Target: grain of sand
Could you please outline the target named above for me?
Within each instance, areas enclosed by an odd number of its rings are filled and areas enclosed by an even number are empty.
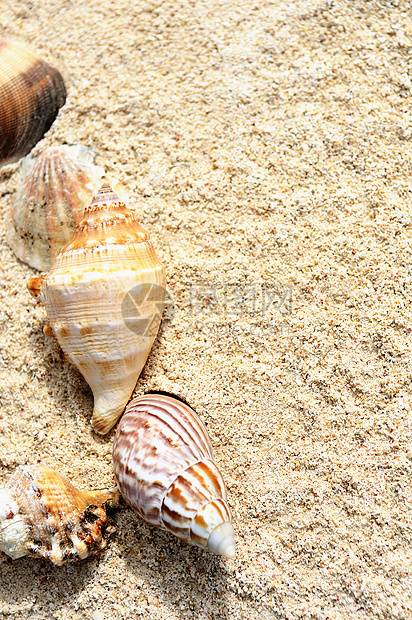
[[[55,124],[35,152],[50,144],[81,143],[95,147],[98,163],[125,185],[141,224],[147,228],[166,267],[175,316],[165,324],[136,387],[137,395],[154,388],[183,396],[206,422],[228,490],[236,530],[237,554],[234,560],[219,559],[148,526],[126,508],[114,514],[117,530],[100,556],[58,568],[36,559],[1,560],[0,617],[18,620],[202,619],[215,619],[409,620],[412,614],[411,547],[411,223],[412,108],[411,103],[412,16],[410,1],[314,0],[151,0],[131,2],[124,0],[0,0],[0,33],[21,37],[46,57],[53,56],[68,76],[69,97]],[[61,358],[58,345],[42,333],[46,312],[26,291],[26,280],[37,273],[15,258],[5,243],[4,220],[18,187],[17,163],[0,170],[1,239],[0,432],[1,483],[20,464],[44,461],[68,475],[81,488],[112,486],[111,448],[113,433],[101,438],[91,431],[92,394],[78,372]]]

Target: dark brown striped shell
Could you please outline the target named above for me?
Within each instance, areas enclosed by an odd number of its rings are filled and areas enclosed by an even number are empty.
[[[114,471],[121,494],[134,511],[150,523],[170,532],[182,540],[210,550],[226,557],[233,557],[235,552],[233,528],[223,479],[213,459],[212,449],[208,433],[196,413],[187,405],[173,397],[156,394],[150,394],[135,399],[129,404],[117,430],[113,448]]]
[[[0,39],[0,165],[14,161],[27,154],[50,128],[66,99],[66,88],[62,77],[58,70],[54,68],[31,52],[23,45],[17,42]]]

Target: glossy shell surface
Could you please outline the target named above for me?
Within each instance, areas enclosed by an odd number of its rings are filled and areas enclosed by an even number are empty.
[[[113,462],[115,475],[121,494],[134,511],[148,522],[172,533],[180,539],[227,557],[233,557],[235,552],[234,535],[224,482],[215,463],[208,433],[196,413],[186,404],[172,397],[158,394],[151,394],[131,400],[116,432],[113,449]]]
[[[44,465],[19,467],[10,478],[5,488],[0,490],[0,549],[14,559],[27,555],[47,559],[57,565],[85,558],[103,548],[106,544],[104,536],[108,523],[107,516],[103,504],[109,500],[117,498],[117,493],[113,491],[84,492],[77,489],[63,476],[54,470]]]
[[[7,241],[18,258],[40,271],[49,271],[59,251],[71,238],[76,227],[82,219],[85,206],[88,205],[94,193],[98,188],[105,169],[101,167],[93,165],[94,155],[93,149],[82,145],[64,146],[46,148],[37,158],[29,156],[22,161],[19,169],[21,180],[19,189],[13,201],[7,224]]]
[[[50,128],[66,99],[66,88],[62,77],[59,71],[40,58],[25,46],[18,42],[0,38],[0,165],[13,162],[27,154]]]
[[[83,219],[77,228],[71,241],[61,250],[52,268],[46,276],[31,279],[27,285],[34,296],[38,295],[46,308],[48,319],[48,332],[54,334],[66,356],[82,374],[93,391],[94,398],[93,427],[99,433],[106,434],[122,414],[148,356],[157,333],[163,311],[166,281],[164,268],[157,256],[148,234],[137,222],[134,215],[108,185],[103,185],[85,211]]]

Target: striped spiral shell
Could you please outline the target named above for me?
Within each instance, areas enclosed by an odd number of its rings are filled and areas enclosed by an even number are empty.
[[[209,436],[199,417],[188,405],[172,397],[158,394],[150,394],[136,398],[129,404],[116,432],[113,449],[113,466],[119,490],[126,501],[136,513],[150,523],[170,532],[182,540],[227,557],[233,557],[235,553],[234,535],[224,482],[214,460]]]
[[[66,90],[62,76],[57,70],[35,55],[23,45],[17,42],[0,39],[0,165],[15,161],[28,153],[50,128],[66,99]]]
[[[106,543],[104,536],[106,529],[109,534],[110,529],[103,504],[109,500],[117,500],[118,491],[98,491],[86,492],[78,490],[63,476],[54,470],[42,464],[34,466],[20,466],[12,475],[5,488],[0,489],[0,550],[14,559],[27,555],[47,559],[57,565],[85,558],[105,547]]]

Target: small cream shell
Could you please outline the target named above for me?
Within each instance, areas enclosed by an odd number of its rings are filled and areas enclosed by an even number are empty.
[[[57,255],[61,249],[71,238],[76,227],[82,219],[85,206],[98,188],[105,171],[102,167],[93,165],[94,149],[79,144],[70,146],[65,145],[46,148],[36,159],[29,155],[21,161],[19,170],[21,182],[7,219],[6,240],[18,258],[39,271],[49,271]]]

